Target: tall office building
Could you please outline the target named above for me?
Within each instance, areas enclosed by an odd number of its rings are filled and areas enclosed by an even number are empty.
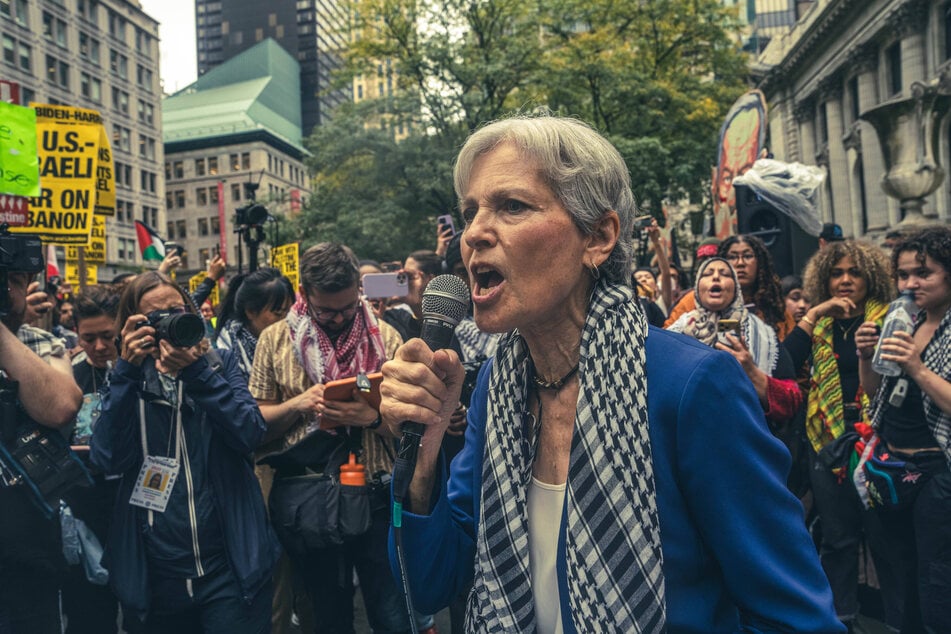
[[[133,270],[140,261],[133,221],[139,219],[154,227],[162,227],[166,221],[162,202],[165,194],[161,170],[163,158],[158,51],[158,23],[143,12],[138,0],[0,0],[0,34],[3,46],[3,62],[0,66],[0,78],[18,83],[21,88],[21,103],[38,102],[82,107],[99,111],[111,139],[116,181],[116,214],[107,220],[106,241],[106,266],[100,266],[99,279],[109,279],[121,270]]]
[[[342,64],[341,55],[348,42],[348,22],[345,9],[335,0],[272,0],[266,3],[255,0],[196,0],[197,55],[199,76],[267,38],[273,38],[300,63],[301,109],[304,136],[309,136],[314,127],[328,120],[336,106],[352,99],[352,88],[332,89],[332,72]]]
[[[310,193],[310,177],[304,161],[308,154],[302,145],[300,104],[296,98],[300,92],[298,63],[272,39],[268,38],[201,76],[191,85],[162,102],[168,219],[164,235],[184,246],[187,254],[183,267],[187,273],[203,269],[213,253],[219,250],[232,267],[251,256],[245,247],[238,243],[234,223],[236,210],[249,204],[249,184],[253,188],[256,200],[270,211],[293,216]]]

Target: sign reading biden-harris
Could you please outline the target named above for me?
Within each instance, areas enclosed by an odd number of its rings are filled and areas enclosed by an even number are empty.
[[[44,242],[61,244],[86,245],[92,232],[92,218],[96,204],[101,122],[99,112],[71,107],[40,104],[31,104],[37,114],[37,130],[40,176],[40,194],[31,200],[28,223],[18,231],[39,235]]]

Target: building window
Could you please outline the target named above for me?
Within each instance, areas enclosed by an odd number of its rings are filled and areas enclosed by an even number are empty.
[[[201,237],[208,236],[209,234],[208,220],[205,218],[200,218],[197,220],[198,234]]]
[[[19,44],[19,65],[21,69],[27,72],[32,72],[32,48],[28,45],[21,42]],[[32,99],[26,99],[25,90],[21,90],[23,98],[23,103],[29,104]]]
[[[69,90],[69,79],[70,69],[68,64],[47,54],[46,59],[47,74],[49,81],[65,89]]]
[[[231,171],[239,171],[241,168],[241,166],[238,154],[230,154],[229,158],[229,162],[231,166]]]
[[[156,155],[156,143],[154,139],[141,134],[139,134],[139,156],[145,158],[154,160]]]
[[[125,42],[126,40],[126,20],[115,12],[111,10],[108,10],[108,26],[109,34],[119,40]]]
[[[208,157],[208,175],[218,175],[218,161],[217,157]]]
[[[93,77],[86,73],[81,73],[81,95],[97,103],[101,103],[101,90],[102,88],[100,79]]]
[[[119,53],[115,49],[110,49],[110,69],[113,75],[115,75],[123,79],[128,79],[128,61],[127,57]]]
[[[194,164],[196,176],[204,176],[206,172],[206,166],[204,158],[194,159]]]
[[[16,50],[17,42],[11,37],[4,33],[2,37],[3,41],[3,57],[5,62],[16,66]]]
[[[233,202],[237,202],[241,200],[241,188],[240,184],[231,184],[231,199]]]
[[[174,209],[174,200],[172,191],[168,190],[166,193],[166,208],[169,210]]]
[[[153,77],[153,71],[140,64],[137,64],[137,85],[144,90],[150,92],[152,91]]]
[[[216,215],[210,218],[211,232],[214,235],[220,235],[220,224],[219,219]]]
[[[113,107],[123,114],[128,115],[129,113],[129,94],[126,92],[114,87],[112,90]]]
[[[903,88],[902,84],[901,55],[901,41],[897,41],[885,50],[886,84],[888,87],[890,97],[900,94]]]
[[[151,126],[154,124],[154,105],[146,102],[145,100],[139,99],[138,102],[138,120],[142,123]]]
[[[213,186],[208,188],[209,200],[210,203],[216,205],[219,203],[219,194],[217,186]]]
[[[81,31],[79,35],[80,51],[80,57],[98,66],[100,65],[100,44],[98,40]]]
[[[196,204],[200,206],[204,206],[208,204],[208,199],[207,190],[204,188],[200,188],[196,190]]]
[[[176,228],[179,238],[187,238],[186,221],[187,220],[181,219],[176,221]]]
[[[251,170],[250,157],[250,153],[246,152],[241,154],[241,168],[244,170]]]
[[[178,190],[174,192],[175,197],[175,201],[176,207],[180,208],[184,208],[186,204],[185,201],[185,192],[182,190]]]
[[[174,179],[180,179],[184,178],[184,170],[183,161],[176,161],[172,164]]]
[[[167,224],[167,235],[169,240],[174,239],[175,237],[175,226],[173,222],[169,221]]]

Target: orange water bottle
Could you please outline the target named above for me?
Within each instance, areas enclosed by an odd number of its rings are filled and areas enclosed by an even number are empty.
[[[356,456],[352,451],[349,455],[349,462],[340,466],[340,482],[342,485],[355,486],[366,486],[366,470],[364,466],[356,462]]]

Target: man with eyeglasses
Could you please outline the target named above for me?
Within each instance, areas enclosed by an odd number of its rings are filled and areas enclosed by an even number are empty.
[[[271,496],[273,517],[275,494],[295,477],[310,474],[335,475],[350,452],[359,453],[359,462],[365,466],[368,484],[382,484],[381,477],[391,471],[396,442],[380,424],[379,414],[355,387],[348,401],[324,400],[324,385],[331,381],[379,371],[384,361],[393,356],[403,339],[387,324],[377,320],[359,290],[360,277],[357,258],[346,245],[324,242],[308,249],[301,258],[301,284],[299,297],[286,318],[266,328],[259,337],[250,380],[250,391],[257,400],[268,427],[266,443],[257,454],[276,469]],[[388,488],[380,486],[380,504],[374,506],[369,531],[338,546],[323,548],[305,547],[292,528],[275,526],[312,603],[316,632],[353,632],[353,569],[357,571],[370,625],[374,631],[401,632],[411,629],[402,606],[402,597],[390,573],[387,560]]]

